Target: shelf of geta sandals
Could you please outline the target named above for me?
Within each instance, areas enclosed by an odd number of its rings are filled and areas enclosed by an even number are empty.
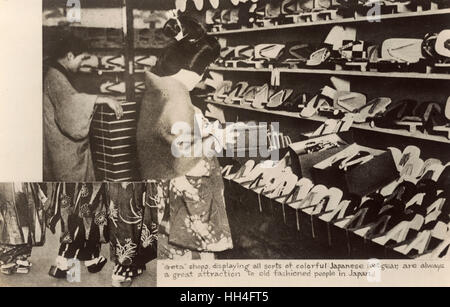
[[[437,142],[443,143],[450,144],[450,139],[444,136],[427,134],[419,131],[412,133],[406,130],[394,129],[383,128],[377,127],[373,127],[368,123],[353,123],[351,128],[355,129],[364,130],[379,133],[395,135],[418,139]],[[210,103],[216,105],[233,108],[263,113],[272,114],[280,116],[295,118],[303,120],[307,120],[319,122],[325,122],[329,118],[322,116],[316,115],[312,117],[300,117],[300,114],[295,112],[280,111],[276,110],[259,109],[248,106],[233,104],[229,104],[217,101],[210,99],[204,99],[205,103]]]
[[[345,18],[326,20],[322,20],[311,22],[290,23],[290,24],[277,25],[261,27],[256,27],[236,29],[229,30],[213,31],[207,33],[210,35],[222,35],[239,33],[274,30],[291,28],[306,27],[324,25],[335,25],[348,23],[367,22],[371,22],[373,21],[365,16],[360,17],[355,17]],[[435,10],[419,11],[400,13],[396,13],[390,14],[380,15],[377,21],[401,19],[403,18],[435,16],[450,14],[450,9],[439,9]]]
[[[301,69],[281,68],[277,68],[280,73],[314,74],[333,75],[356,76],[375,77],[396,78],[419,79],[442,80],[450,80],[450,74],[434,73],[427,73],[405,72],[382,72],[364,71],[342,70],[314,69]],[[247,72],[271,72],[275,69],[267,68],[255,68],[239,67],[237,68],[223,67],[215,65],[212,65],[208,68],[213,71]]]

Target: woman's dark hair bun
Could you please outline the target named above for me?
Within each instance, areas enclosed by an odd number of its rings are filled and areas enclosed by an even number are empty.
[[[172,38],[176,37],[182,30],[182,29],[180,26],[180,24],[177,19],[169,19],[165,24],[163,28],[163,32],[165,36]]]
[[[180,28],[183,32],[184,38],[169,45],[165,50],[158,62],[154,72],[161,76],[165,76],[174,74],[183,69],[194,71],[200,75],[204,73],[205,69],[219,57],[220,53],[220,45],[215,37],[206,35],[206,31],[202,25],[194,18],[187,16],[180,16],[178,20],[167,21],[164,31],[172,37],[176,37],[179,33]]]
[[[183,39],[187,40],[191,42],[194,42],[200,39],[206,35],[206,29],[199,23],[198,23],[196,19],[186,15],[182,15],[175,19],[169,19],[164,26],[163,32],[167,37],[174,38],[181,32],[183,33]]]

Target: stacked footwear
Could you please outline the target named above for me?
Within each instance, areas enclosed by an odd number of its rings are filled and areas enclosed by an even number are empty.
[[[2,274],[9,275],[16,274],[28,274],[32,266],[32,263],[27,260],[21,260],[19,259],[14,262],[2,264],[0,268]]]
[[[214,65],[232,68],[242,67],[265,68],[269,67],[344,70],[387,72],[396,71],[400,72],[437,73],[450,73],[450,52],[446,43],[450,38],[450,30],[443,30],[438,33],[428,33],[422,38],[392,38],[386,39],[380,44],[373,43],[356,39],[356,30],[349,27],[334,26],[331,30],[322,44],[318,45],[313,45],[298,41],[294,41],[283,44],[258,44],[254,46],[249,45],[229,46],[224,47],[220,58]]]
[[[268,84],[258,85],[251,85],[244,81],[240,81],[235,84],[228,80],[224,80],[220,74],[221,81],[212,88],[213,92],[206,95],[206,102],[219,102],[229,104],[237,104],[258,109],[285,111],[298,113],[300,117],[309,118],[319,115],[332,119],[342,120],[357,124],[368,123],[372,126],[408,131],[413,134],[417,131],[432,135],[441,135],[450,138],[450,97],[446,102],[436,101],[426,101],[420,102],[410,99],[397,100],[394,103],[390,97],[376,97],[368,99],[365,94],[350,91],[350,85],[347,81],[334,77],[330,78],[330,85],[325,85],[314,94],[300,92],[295,89],[272,86]]]
[[[444,110],[449,107],[450,100],[448,98],[445,105],[439,102],[431,101],[418,102],[412,99],[405,99],[397,101],[389,106],[386,110],[373,118],[373,123],[376,127],[399,129],[406,129],[413,133],[419,131],[429,134],[439,134],[443,132],[448,136],[449,129],[448,126],[450,118],[448,113],[447,115]]]
[[[82,62],[80,72],[90,73],[94,72],[98,74],[109,73],[125,73],[125,59],[123,55],[114,55],[98,54],[100,55],[92,56]],[[136,55],[134,61],[134,73],[141,73],[147,70],[149,70],[156,65],[157,58],[152,55]]]
[[[127,102],[125,101],[121,104],[125,115],[119,120],[116,119],[115,113],[106,106],[100,106],[94,114],[91,126],[92,132],[92,148],[94,164],[96,168],[96,177],[103,179],[101,180],[118,181],[133,180],[137,179],[136,150],[136,126],[137,118],[136,111],[137,107],[135,102]]]

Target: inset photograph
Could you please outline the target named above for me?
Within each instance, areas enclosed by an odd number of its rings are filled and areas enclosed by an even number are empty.
[[[139,286],[151,287],[156,286],[156,263],[158,234],[157,209],[154,202],[147,195],[151,187],[143,183],[0,183],[0,263],[1,267],[0,282],[3,286],[51,286],[58,287],[81,286],[111,286],[118,287]]]

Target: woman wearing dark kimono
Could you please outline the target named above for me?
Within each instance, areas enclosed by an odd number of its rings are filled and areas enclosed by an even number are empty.
[[[217,137],[209,133],[207,128],[208,124],[198,109],[193,106],[190,97],[190,92],[201,80],[204,69],[219,56],[220,46],[214,38],[207,36],[202,27],[191,18],[181,17],[177,20],[169,20],[165,27],[166,34],[175,38],[176,42],[169,46],[157,66],[156,74],[146,73],[146,91],[142,101],[137,130],[137,145],[141,174],[150,184],[149,198],[152,204],[158,207],[161,220],[158,235],[158,259],[214,259],[215,253],[233,248],[223,194],[224,187],[217,158],[210,154],[179,157],[173,153],[178,151],[176,143],[178,137],[173,132],[177,124],[186,125],[193,130],[196,125],[204,132],[200,138],[194,138],[188,133],[184,136],[189,138],[188,145],[200,145],[201,149],[211,145],[211,139]]]
[[[74,74],[79,71],[83,61],[89,57],[86,43],[78,37],[66,35],[55,41],[51,53],[49,67],[44,78],[43,99],[43,122],[44,144],[43,156],[44,160],[43,166],[44,172],[43,177],[44,181],[87,182],[95,181],[94,169],[92,160],[88,135],[93,114],[97,104],[107,104],[116,114],[117,118],[121,117],[123,113],[121,103],[113,98],[87,94],[78,92],[73,85]]]
[[[84,262],[87,268],[90,273],[96,273],[100,271],[107,262],[106,258],[100,255],[101,244],[108,241],[107,212],[105,197],[104,184],[100,183],[53,183],[50,204],[46,213],[47,217],[47,223],[50,230],[55,234],[57,224],[60,223],[61,230],[60,241],[60,246],[56,260],[55,266],[51,267],[49,274],[56,278],[66,278],[68,272],[70,268],[70,259],[76,259]]]
[[[157,254],[157,209],[148,198],[150,187],[143,183],[135,182],[133,183],[107,183],[107,196],[110,236],[111,258],[115,263],[112,279],[112,285],[117,287],[130,286],[132,282],[132,279],[142,274],[145,269],[146,263],[156,258]]]
[[[1,272],[4,274],[20,273],[25,274],[29,272],[32,264],[27,260],[31,255],[32,247],[43,245],[45,240],[45,225],[44,206],[48,199],[38,183],[0,183],[0,256]]]

